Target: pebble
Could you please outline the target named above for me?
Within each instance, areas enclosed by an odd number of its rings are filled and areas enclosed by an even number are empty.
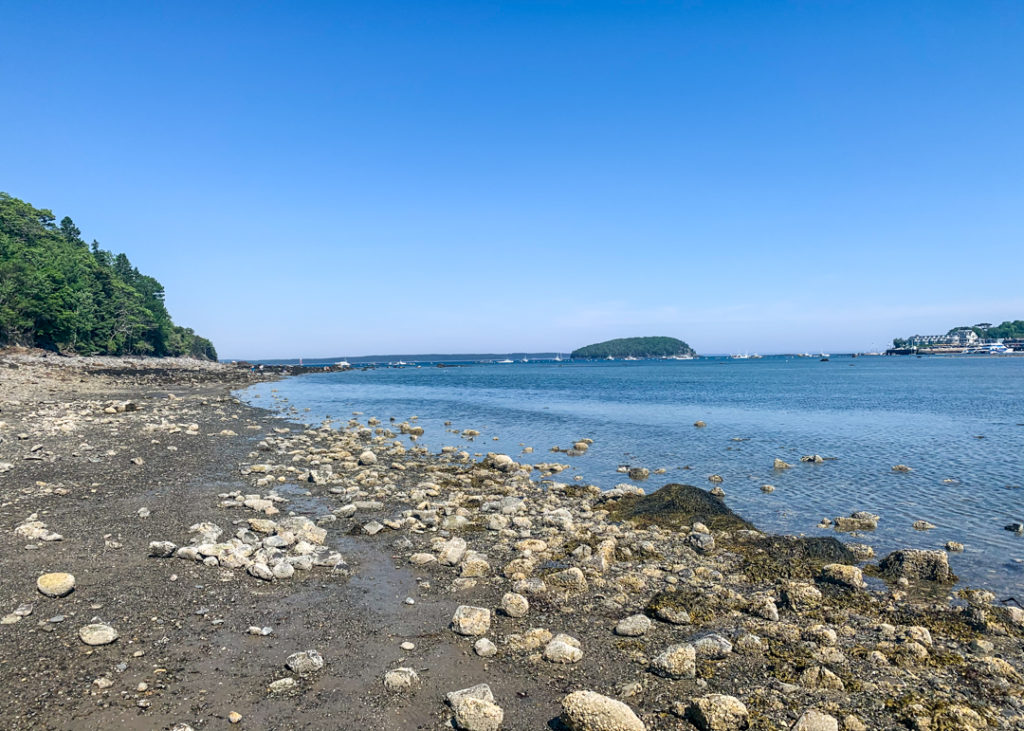
[[[497,654],[498,650],[495,644],[490,640],[486,638],[480,638],[474,645],[474,650],[477,655],[481,657],[492,657]]]
[[[308,650],[294,653],[287,658],[286,665],[289,669],[298,674],[303,675],[315,672],[321,670],[325,664],[323,657],[315,650]]]
[[[407,689],[420,685],[419,676],[413,668],[403,667],[388,671],[384,676],[383,681],[385,689],[389,691],[395,691]]]
[[[79,636],[82,642],[91,646],[101,646],[113,643],[118,639],[118,632],[112,627],[108,625],[100,623],[83,626],[79,631]]]
[[[268,691],[273,694],[285,693],[297,687],[299,683],[293,678],[287,677],[271,682],[268,686]]]
[[[48,597],[57,598],[63,597],[71,593],[75,588],[76,584],[75,577],[69,573],[48,573],[40,576],[37,580],[37,587],[40,592]]]

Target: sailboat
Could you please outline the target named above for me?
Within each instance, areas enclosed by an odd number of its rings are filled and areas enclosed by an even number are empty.
[[[560,354],[556,354],[555,358],[554,359],[555,362],[562,362],[562,357],[561,359]]]

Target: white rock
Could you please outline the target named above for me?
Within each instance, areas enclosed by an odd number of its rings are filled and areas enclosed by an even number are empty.
[[[452,630],[458,634],[466,636],[477,636],[486,634],[490,628],[490,610],[485,608],[462,605],[457,608],[452,620]]]
[[[84,626],[79,631],[79,635],[82,642],[91,646],[98,646],[110,644],[118,639],[118,634],[116,630],[108,625],[96,623]]]
[[[286,663],[287,667],[294,672],[301,675],[312,673],[318,671],[323,668],[325,663],[323,658],[316,650],[308,650],[294,653],[287,658]]]
[[[615,634],[622,636],[633,637],[641,636],[647,633],[653,624],[650,618],[643,614],[636,614],[621,620],[617,623],[614,630]]]
[[[577,691],[568,695],[563,699],[561,721],[572,731],[646,731],[646,727],[630,707],[619,701],[592,691]]]

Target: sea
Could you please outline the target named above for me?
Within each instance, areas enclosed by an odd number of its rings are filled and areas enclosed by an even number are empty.
[[[963,543],[966,551],[949,555],[962,586],[985,587],[1002,596],[1024,596],[1024,538],[1004,529],[1009,523],[1024,522],[1024,357],[832,357],[828,360],[770,355],[760,359],[698,358],[694,360],[484,362],[414,362],[294,376],[279,382],[257,384],[239,393],[243,400],[309,425],[328,418],[343,426],[350,418],[412,421],[426,430],[416,443],[437,451],[449,444],[476,454],[503,452],[523,462],[560,462],[571,467],[552,479],[611,488],[630,481],[620,467],[647,467],[652,476],[636,484],[649,492],[673,481],[711,489],[710,475],[721,475],[725,504],[764,531],[836,538],[872,544],[879,558],[898,548],[942,549],[948,540]],[[819,523],[862,510],[881,516],[877,530],[851,538]],[[582,438],[594,440],[587,453],[572,457],[551,448],[567,449]],[[800,457],[817,454],[826,460],[821,464],[801,463]],[[794,465],[790,470],[773,470],[776,457]],[[928,531],[912,528],[920,519],[936,526]],[[466,428],[481,432],[470,441],[459,433]],[[893,472],[894,465],[907,465],[910,472]]]

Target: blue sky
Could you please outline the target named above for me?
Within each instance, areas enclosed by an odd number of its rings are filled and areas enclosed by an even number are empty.
[[[212,338],[225,358],[432,352],[564,351],[613,336],[676,335],[703,352],[867,349],[901,336],[975,322],[1024,318],[1024,6],[1017,2],[469,2],[141,3],[0,1],[0,78],[4,78],[0,130],[0,189],[74,219],[83,232],[163,282],[174,319]]]

